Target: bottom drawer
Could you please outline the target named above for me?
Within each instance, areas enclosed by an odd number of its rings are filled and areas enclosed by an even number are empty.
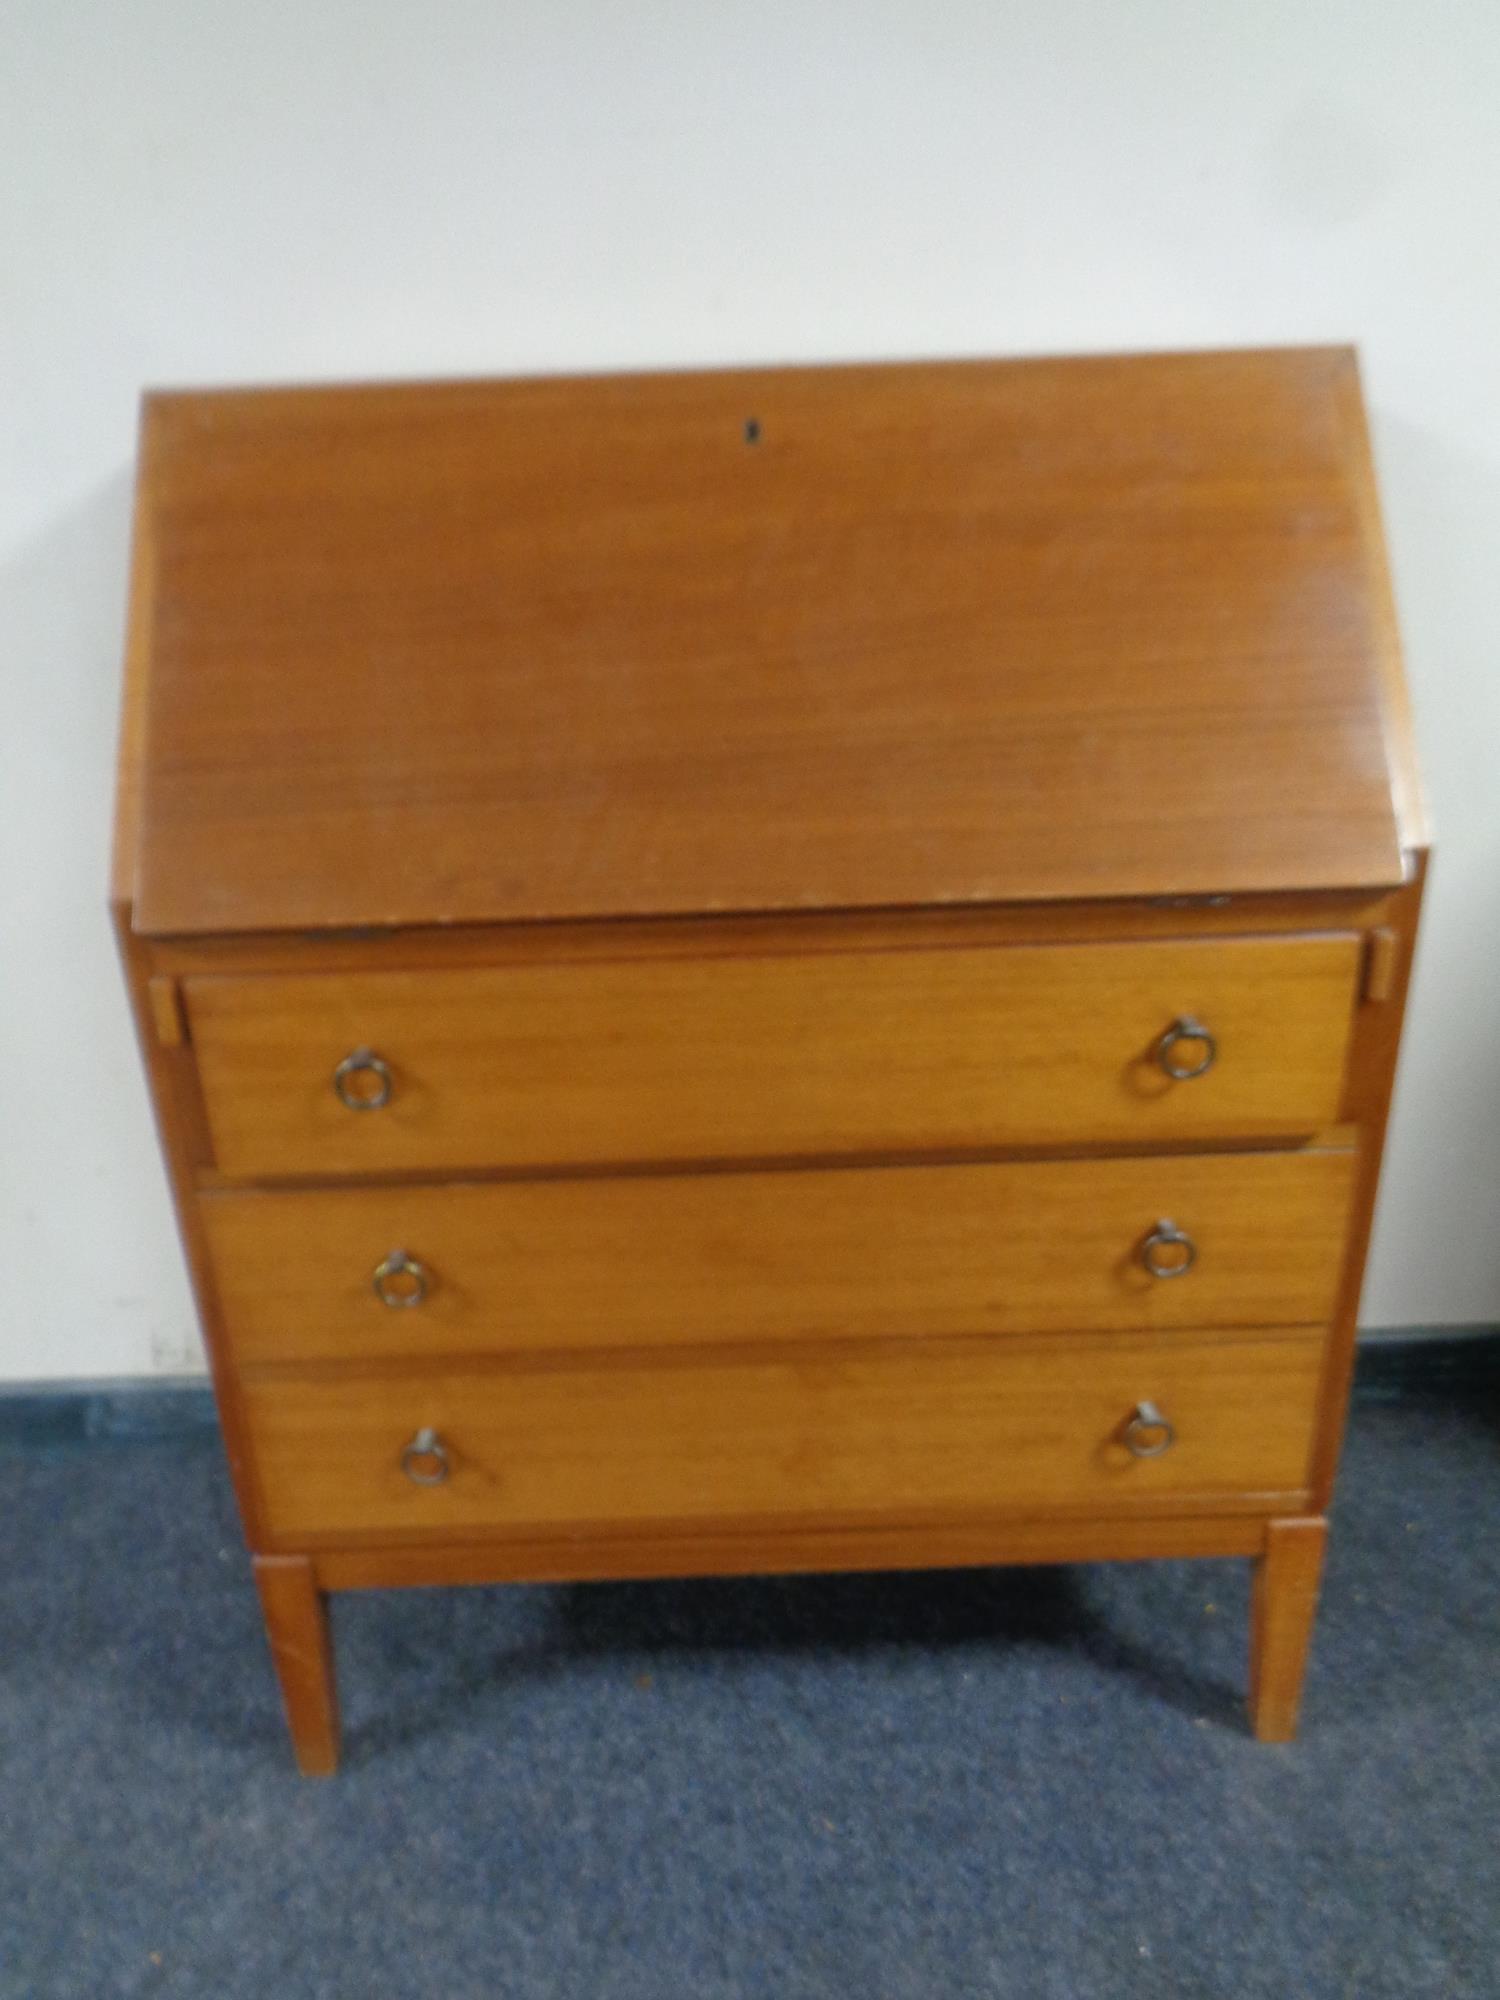
[[[1301,1492],[1306,1483],[1322,1347],[1320,1332],[1302,1330],[1230,1338],[1167,1335],[1057,1338],[1042,1346],[980,1340],[902,1343],[783,1356],[698,1352],[661,1355],[647,1365],[587,1360],[393,1374],[340,1369],[319,1377],[261,1375],[243,1385],[268,1527],[281,1544],[530,1529],[898,1517],[916,1512],[1146,1509]],[[1156,1456],[1134,1456],[1126,1432],[1140,1403],[1155,1404],[1176,1434]],[[402,1456],[421,1432],[434,1432],[439,1451]],[[1167,1433],[1137,1431],[1137,1444],[1160,1445]]]

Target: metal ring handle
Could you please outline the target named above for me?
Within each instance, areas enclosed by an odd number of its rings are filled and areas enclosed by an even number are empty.
[[[434,1428],[425,1427],[418,1430],[402,1450],[399,1464],[405,1475],[412,1483],[423,1486],[435,1486],[446,1482],[450,1475],[450,1463],[445,1445]],[[419,1469],[422,1460],[432,1461],[430,1469]]]
[[[1161,1455],[1175,1443],[1175,1428],[1152,1401],[1141,1401],[1136,1406],[1122,1433],[1123,1441],[1127,1449],[1137,1458],[1150,1458]],[[1154,1433],[1157,1441],[1151,1441]]]
[[[1168,1280],[1186,1275],[1196,1263],[1198,1254],[1196,1243],[1170,1219],[1159,1220],[1140,1245],[1140,1262],[1153,1279]],[[1181,1261],[1161,1262],[1161,1250],[1167,1247],[1182,1251]]]
[[[419,1306],[427,1296],[429,1285],[429,1273],[426,1266],[403,1250],[392,1250],[376,1267],[372,1275],[372,1285],[376,1296],[384,1306],[394,1309],[409,1309]],[[392,1281],[399,1278],[409,1280],[410,1289],[402,1290],[394,1289]]]
[[[1190,1080],[1203,1075],[1213,1066],[1218,1052],[1216,1038],[1204,1024],[1193,1017],[1178,1017],[1158,1040],[1155,1051],[1159,1065],[1168,1076],[1175,1080]],[[1174,1060],[1173,1051],[1179,1043],[1199,1043],[1204,1051],[1197,1063],[1181,1064]]]
[[[333,1087],[341,1102],[352,1111],[368,1111],[383,1107],[392,1096],[393,1076],[390,1066],[369,1047],[361,1047],[352,1051],[339,1062],[333,1074]],[[374,1077],[375,1090],[350,1089],[355,1077]]]

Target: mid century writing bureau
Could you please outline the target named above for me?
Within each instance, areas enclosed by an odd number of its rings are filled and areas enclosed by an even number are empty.
[[[1293,1734],[1350,1374],[1355,1316],[1427,851],[1356,367],[1347,349],[150,395],[143,415],[113,894],[115,917],[266,1620],[301,1768],[332,1770],[338,1734],[325,1596],[363,1586],[1211,1555],[1253,1559],[1251,1717],[1262,1738]]]

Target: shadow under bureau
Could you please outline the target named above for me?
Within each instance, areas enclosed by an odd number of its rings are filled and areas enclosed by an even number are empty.
[[[1356,366],[1346,349],[150,395],[143,414],[112,904],[269,1633],[301,1768],[331,1771],[339,1744],[325,1595],[367,1586],[1213,1555],[1254,1559],[1251,1715],[1263,1738],[1293,1734],[1348,1387],[1355,1318],[1426,857]]]

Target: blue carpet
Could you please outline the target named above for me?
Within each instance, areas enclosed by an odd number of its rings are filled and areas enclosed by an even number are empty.
[[[1500,1991],[1500,1409],[1474,1398],[1432,1397],[1356,1410],[1300,1744],[1257,1747],[1242,1724],[1248,1567],[1221,1563],[346,1596],[333,1605],[347,1727],[344,1773],[322,1785],[294,1777],[218,1445],[204,1436],[11,1448],[0,1459],[0,1994],[7,2000],[146,1995],[198,2000],[575,2000],[823,2000],[1082,2000],[1181,1995],[1187,2000],[1463,2000]]]

